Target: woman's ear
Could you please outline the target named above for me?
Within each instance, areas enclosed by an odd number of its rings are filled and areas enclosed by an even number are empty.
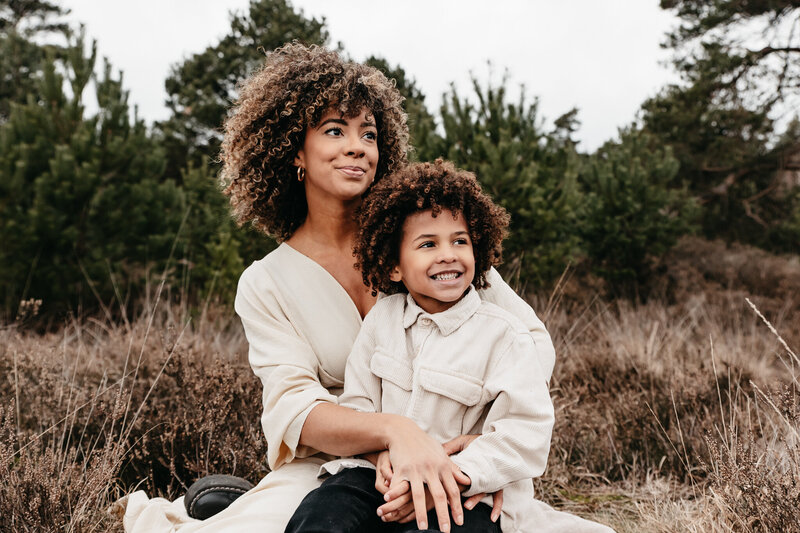
[[[402,280],[402,274],[399,268],[399,266],[395,266],[392,270],[389,276],[391,281],[396,282],[401,282]]]
[[[301,148],[298,152],[294,159],[294,166],[298,167],[302,167],[305,168],[305,160],[304,162],[305,157],[303,149]]]

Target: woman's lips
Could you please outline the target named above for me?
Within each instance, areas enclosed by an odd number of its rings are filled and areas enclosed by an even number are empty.
[[[346,175],[350,177],[357,178],[363,176],[366,172],[366,170],[359,167],[351,166],[341,167],[340,166],[339,170]]]

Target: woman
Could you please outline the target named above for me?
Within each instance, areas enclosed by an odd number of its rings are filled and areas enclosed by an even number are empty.
[[[365,315],[376,301],[353,265],[352,244],[357,230],[353,215],[369,185],[404,165],[408,134],[400,95],[391,82],[373,68],[342,61],[337,54],[317,47],[289,44],[268,55],[264,67],[244,83],[235,113],[226,121],[222,179],[239,222],[251,222],[283,243],[275,250],[246,269],[240,280],[235,307],[241,317],[250,346],[249,361],[264,385],[262,425],[268,442],[268,462],[272,472],[224,511],[202,522],[189,519],[180,500],[171,503],[161,499],[148,500],[140,491],[129,496],[124,520],[126,531],[281,531],[303,497],[320,483],[317,477],[320,465],[334,456],[388,450],[395,478],[408,481],[418,511],[425,487],[432,494],[442,529],[448,528],[447,503],[457,524],[460,520],[459,472],[439,444],[404,417],[375,413],[359,413],[337,405],[346,359]],[[518,315],[532,331],[545,373],[551,375],[555,356],[548,333],[531,309],[492,271],[489,277],[491,285],[481,296]],[[605,531],[609,530],[534,501],[530,512],[542,514],[541,523],[564,524],[558,531]]]

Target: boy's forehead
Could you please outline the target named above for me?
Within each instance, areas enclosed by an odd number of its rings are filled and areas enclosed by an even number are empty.
[[[450,210],[449,208],[442,208],[437,214],[432,208],[415,212],[406,217],[403,226],[404,235],[414,237],[419,234],[432,233],[464,231],[468,230],[466,223],[459,212]]]

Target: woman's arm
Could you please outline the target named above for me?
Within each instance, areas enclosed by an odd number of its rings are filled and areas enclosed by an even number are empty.
[[[360,413],[337,405],[337,398],[319,382],[319,360],[308,342],[302,339],[286,314],[281,290],[262,265],[255,263],[243,273],[238,286],[235,308],[242,321],[249,344],[249,361],[254,372],[263,383],[263,411],[261,420],[268,446],[268,464],[273,470],[297,457],[306,457],[320,451],[343,455],[350,455],[383,449],[389,450],[397,479],[407,479],[411,484],[416,508],[424,509],[424,484],[428,485],[435,500],[441,528],[449,525],[447,505],[449,499],[456,524],[464,523],[457,481],[461,476],[460,471],[444,453],[440,445],[404,416],[375,413]],[[420,526],[425,525],[426,513],[420,512]]]
[[[544,325],[529,304],[524,301],[502,278],[495,268],[491,268],[486,277],[491,287],[478,291],[481,298],[495,304],[509,312],[520,320],[527,327],[536,345],[539,363],[548,383],[552,375],[555,362],[555,350],[551,338]]]

